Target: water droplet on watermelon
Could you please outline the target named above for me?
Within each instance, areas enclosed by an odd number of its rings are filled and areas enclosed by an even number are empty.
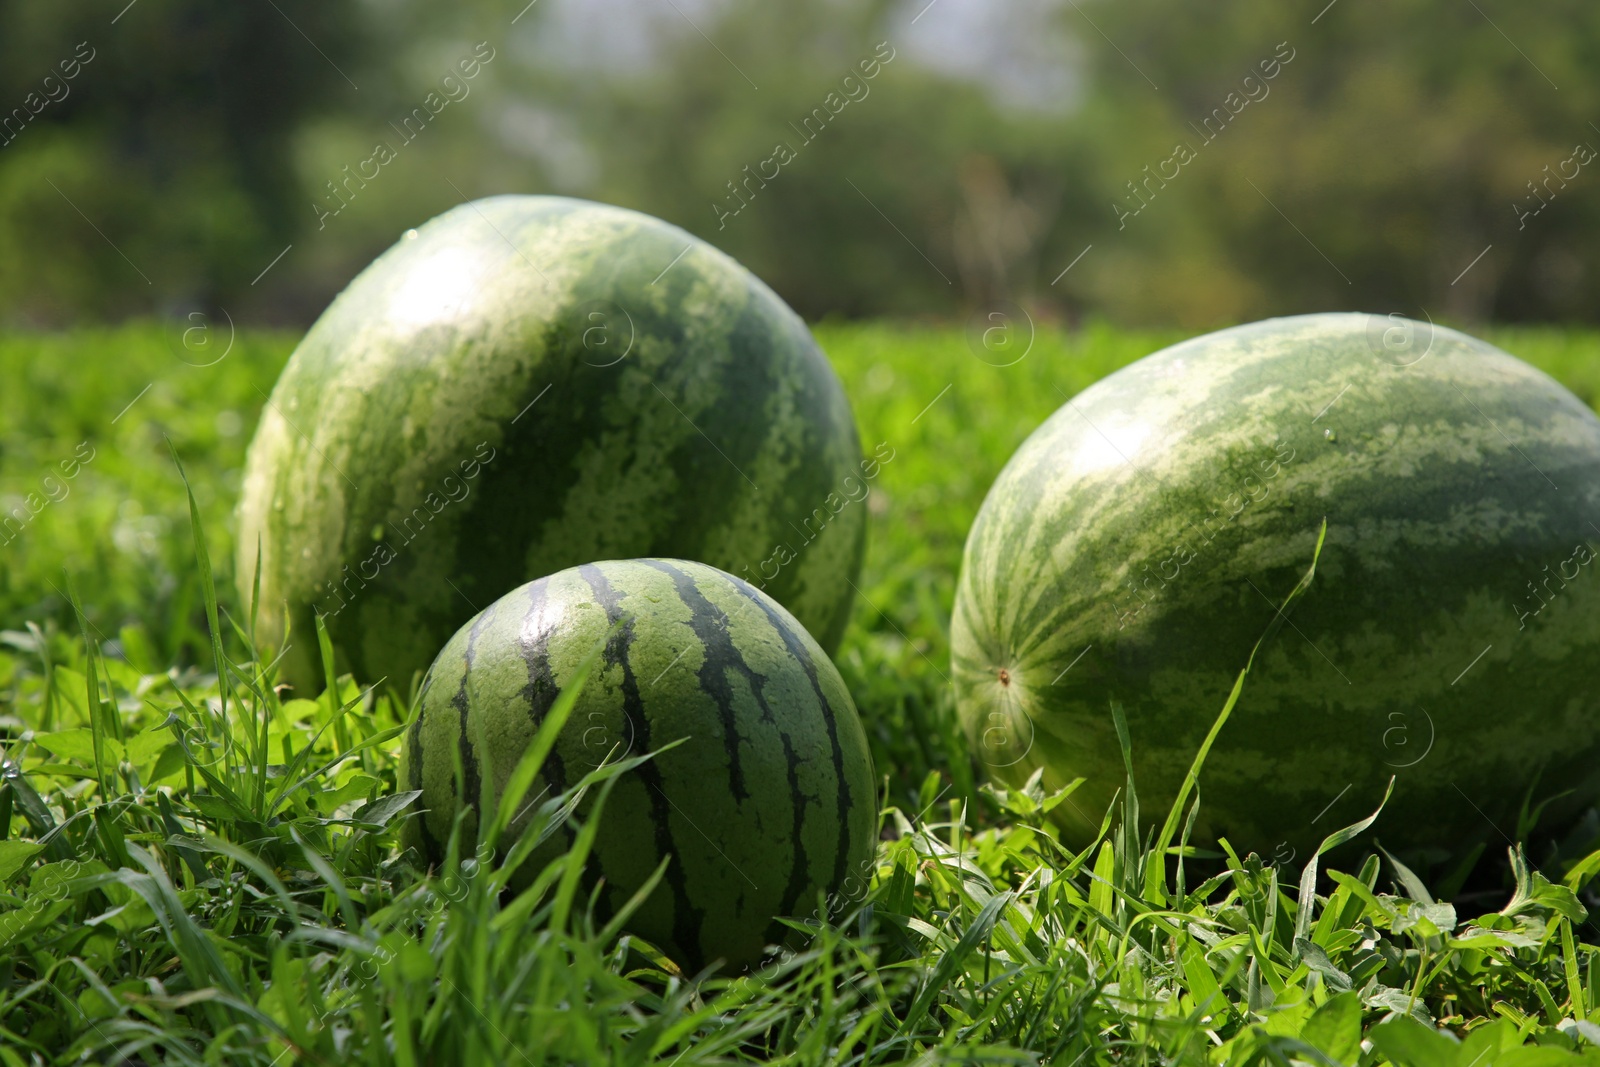
[[[1335,432],[1331,429],[1325,429],[1324,435],[1327,440],[1331,442],[1337,440]]]

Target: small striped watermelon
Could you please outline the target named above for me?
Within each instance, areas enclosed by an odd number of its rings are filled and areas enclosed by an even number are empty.
[[[1120,702],[1130,726],[1136,783],[1147,810],[1165,811],[1256,641],[1273,626],[1201,776],[1200,830],[1266,854],[1288,857],[1377,808],[1391,774],[1399,781],[1374,834],[1421,857],[1516,832],[1518,806],[1537,780],[1537,799],[1572,790],[1548,811],[1554,825],[1596,799],[1600,750],[1600,566],[1600,421],[1579,399],[1531,366],[1462,333],[1396,318],[1332,314],[1272,320],[1203,336],[1151,355],[1083,391],[1033,434],[998,477],[968,538],[951,629],[958,704],[976,750],[1000,778],[1020,778],[1040,766],[1057,782],[1084,775],[1087,786],[1056,810],[1082,835],[1091,834],[1125,774],[1109,705]],[[1311,562],[1322,518],[1327,538],[1308,593],[1280,620],[1277,607]]]
[[[803,323],[772,291],[728,256],[675,227],[633,211],[558,197],[503,196],[461,205],[406,236],[358,276],[309,331],[278,380],[249,451],[239,511],[237,574],[242,596],[249,598],[259,543],[266,640],[279,641],[285,603],[296,639],[284,659],[284,677],[302,687],[318,686],[314,614],[322,613],[346,667],[364,682],[386,677],[403,690],[473,611],[521,583],[589,560],[659,555],[701,560],[748,578],[785,605],[831,651],[847,622],[864,545],[866,508],[846,506],[859,492],[861,454],[853,417],[839,381]]]
[[[683,737],[689,740],[625,774],[603,810],[590,875],[604,878],[603,904],[614,909],[633,895],[667,854],[673,857],[663,881],[632,920],[631,928],[693,970],[714,959],[745,966],[785,932],[776,917],[815,914],[821,894],[836,902],[847,883],[862,884],[875,854],[877,814],[874,774],[864,732],[840,675],[819,646],[784,608],[748,583],[704,564],[660,558],[585,564],[524,585],[496,601],[460,630],[441,651],[423,683],[420,714],[405,740],[401,783],[421,791],[425,814],[408,826],[408,841],[437,863],[461,804],[466,803],[468,844],[475,838],[482,776],[489,775],[497,798],[544,716],[581,663],[605,641],[602,660],[587,681],[529,797],[567,790],[611,753],[642,755]],[[529,869],[570,843],[570,828],[535,851]],[[460,757],[466,801],[457,793],[456,758]]]

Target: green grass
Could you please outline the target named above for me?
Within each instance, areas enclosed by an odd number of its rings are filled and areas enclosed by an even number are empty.
[[[1516,853],[1473,896],[1440,903],[1405,868],[1355,849],[1349,871],[1274,867],[1251,855],[1154,843],[1158,828],[1180,834],[1185,812],[1143,811],[1131,781],[1092,848],[1064,848],[1045,815],[1062,797],[982,787],[951,719],[945,632],[962,542],[989,483],[1015,447],[1070,394],[1177,335],[1043,331],[1019,363],[997,368],[974,357],[962,332],[928,327],[826,324],[817,330],[852,394],[865,445],[895,449],[869,497],[872,539],[857,612],[839,659],[889,784],[882,846],[871,888],[823,926],[796,929],[797,949],[744,977],[688,975],[592,916],[569,856],[519,896],[501,891],[511,865],[469,858],[426,873],[397,856],[396,735],[409,710],[346,679],[313,701],[278,692],[250,644],[251,607],[232,596],[230,521],[246,441],[294,337],[246,332],[214,366],[194,336],[155,326],[0,340],[0,509],[50,500],[0,554],[0,1063],[697,1063],[763,1061],[860,1065],[905,1062],[1530,1064],[1600,1061],[1600,934],[1585,908],[1600,856],[1536,869]],[[1490,332],[1490,338],[1553,373],[1592,405],[1600,394],[1600,336],[1553,329]],[[68,482],[59,467],[86,441],[94,455]]]

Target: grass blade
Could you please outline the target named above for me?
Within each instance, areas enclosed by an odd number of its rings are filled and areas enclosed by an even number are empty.
[[[184,486],[189,506],[190,522],[206,615],[211,638],[212,653],[219,682],[219,698],[222,702],[222,717],[227,720],[227,697],[232,684],[228,680],[225,652],[222,647],[221,630],[213,572],[196,499],[174,444],[167,438],[168,445]]]
[[[569,718],[594,666],[619,626],[619,622],[584,659],[544,716],[532,740],[510,775],[502,791],[483,841],[491,849],[496,847],[501,836],[519,814],[523,798],[542,768]]]
[[[1313,579],[1327,533],[1327,519],[1323,518],[1319,529],[1310,566],[1282,602],[1276,614],[1252,649],[1245,665],[1239,672],[1227,699],[1198,750],[1156,839],[1151,861],[1146,873],[1145,895],[1154,902],[1164,903],[1167,898],[1165,857],[1178,827],[1190,794],[1196,786],[1203,766],[1211,748],[1228,720],[1242,692],[1243,685],[1261,648],[1280,628],[1290,606],[1308,590]]]
[[[1392,775],[1384,795],[1377,809],[1364,819],[1338,830],[1324,838],[1303,869],[1300,882],[1293,941],[1297,944],[1307,936],[1310,929],[1315,902],[1315,888],[1320,857],[1332,849],[1347,842],[1366,830],[1376,821],[1392,794],[1396,779]]]
[[[99,795],[104,799],[110,795],[104,769],[103,739],[105,726],[97,669],[97,643],[90,638],[87,621],[70,572],[66,572],[65,577],[69,598],[85,645],[85,672],[87,685],[86,706],[92,738],[96,780]]]

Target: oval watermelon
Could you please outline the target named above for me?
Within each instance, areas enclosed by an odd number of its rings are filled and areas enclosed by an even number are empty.
[[[465,789],[467,853],[477,832],[480,789],[487,775],[496,798],[552,705],[581,663],[605,641],[603,657],[584,687],[529,798],[566,791],[609,755],[644,755],[682,737],[688,740],[623,775],[601,813],[590,877],[604,877],[603,904],[613,910],[642,887],[664,856],[673,856],[663,881],[631,920],[629,929],[664,948],[692,970],[718,958],[738,967],[758,959],[765,945],[784,938],[776,917],[815,913],[820,894],[836,899],[848,883],[863,885],[875,853],[877,816],[874,776],[866,739],[849,693],[828,657],[790,613],[750,584],[703,564],[661,558],[585,564],[533,582],[503,596],[455,634],[432,665],[422,688],[420,715],[406,735],[400,782],[421,792],[424,815],[407,826],[407,840],[438,862],[463,798],[457,790],[456,759]],[[519,876],[523,880],[572,840],[569,828],[539,847]]]
[[[864,545],[865,508],[853,505],[862,462],[854,421],[840,384],[803,323],[770,289],[726,255],[667,223],[631,211],[562,197],[503,196],[461,205],[406,236],[358,276],[314,325],[291,358],[266,406],[248,457],[239,512],[237,581],[248,602],[259,548],[265,639],[281,640],[284,604],[297,639],[284,658],[284,676],[304,688],[319,684],[313,614],[322,613],[347,667],[365,682],[386,676],[402,690],[475,610],[525,581],[594,559],[658,555],[702,560],[750,579],[788,607],[831,651],[847,621]]]
[[[968,538],[952,622],[952,658],[960,711],[980,758],[1001,778],[1020,779],[1039,766],[1057,783],[1084,775],[1087,785],[1057,810],[1080,837],[1092,834],[1125,774],[1109,705],[1120,702],[1130,727],[1136,783],[1146,810],[1165,812],[1258,638],[1271,629],[1201,775],[1200,831],[1283,860],[1375,809],[1392,775],[1396,793],[1373,831],[1384,842],[1423,857],[1514,834],[1522,798],[1570,792],[1549,810],[1555,823],[1596,799],[1600,750],[1600,566],[1600,419],[1552,379],[1493,347],[1451,330],[1376,315],[1332,314],[1273,320],[1222,331],[1165,349],[1111,375],[1067,403],[1027,440],[996,481]],[[1309,566],[1323,517],[1328,534],[1308,592],[1281,618],[1278,606]]]

